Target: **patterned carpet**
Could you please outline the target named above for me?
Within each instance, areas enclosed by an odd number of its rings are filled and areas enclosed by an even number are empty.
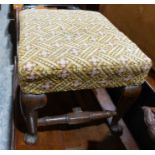
[[[1,6],[0,15],[0,42],[1,40],[0,47],[0,149],[10,149],[11,132],[11,113],[12,105],[11,100],[12,78],[12,68],[13,68],[11,64],[11,52],[12,44],[11,46],[10,36],[8,31],[9,19],[8,20],[9,5],[3,5]]]

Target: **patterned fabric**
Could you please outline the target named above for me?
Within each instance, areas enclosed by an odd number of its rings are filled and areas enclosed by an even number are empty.
[[[40,10],[31,9],[27,10],[21,11],[20,16],[20,36],[18,56],[19,62],[18,62],[20,85],[23,92],[37,94],[43,93],[63,91],[83,89],[89,89],[101,87],[117,87],[131,85],[139,85],[143,83],[151,66],[151,60],[130,40],[107,20],[104,16],[97,12],[77,10],[50,10],[46,9]]]

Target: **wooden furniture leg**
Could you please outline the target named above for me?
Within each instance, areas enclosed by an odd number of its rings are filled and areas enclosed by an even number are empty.
[[[20,94],[21,98],[21,105],[23,116],[24,116],[27,128],[27,133],[25,135],[24,139],[27,144],[34,144],[37,140],[37,118],[38,120],[37,111],[38,109],[43,107],[45,106],[47,102],[47,98],[45,94],[36,95],[30,94],[26,94],[22,93]]]
[[[110,127],[112,132],[115,134],[120,135],[122,134],[122,130],[123,130],[121,126],[118,123],[119,121],[135,102],[139,95],[140,95],[141,91],[141,86],[130,86],[123,88],[122,93],[117,106],[117,115],[115,115],[110,123]]]

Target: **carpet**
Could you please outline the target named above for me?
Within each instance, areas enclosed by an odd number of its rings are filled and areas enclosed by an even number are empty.
[[[9,21],[8,17],[9,9],[9,5],[1,5],[0,16],[0,149],[10,149],[11,141],[11,128],[12,108],[12,73],[13,67],[11,64],[11,53],[12,45],[10,39],[10,35],[8,31],[8,26],[10,21]]]

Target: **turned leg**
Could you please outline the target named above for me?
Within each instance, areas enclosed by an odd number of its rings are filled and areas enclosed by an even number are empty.
[[[141,86],[130,86],[123,88],[122,93],[117,106],[117,115],[113,117],[113,118],[110,124],[111,131],[115,134],[121,135],[122,133],[122,128],[118,123],[119,121],[135,102],[139,95],[140,95],[141,91]]]
[[[27,128],[27,133],[25,135],[24,139],[27,144],[34,144],[37,140],[37,118],[38,120],[37,111],[38,109],[43,107],[45,106],[47,102],[47,98],[45,94],[36,95],[30,94],[26,94],[22,93],[20,94],[21,98],[21,105],[23,116],[24,116]]]

